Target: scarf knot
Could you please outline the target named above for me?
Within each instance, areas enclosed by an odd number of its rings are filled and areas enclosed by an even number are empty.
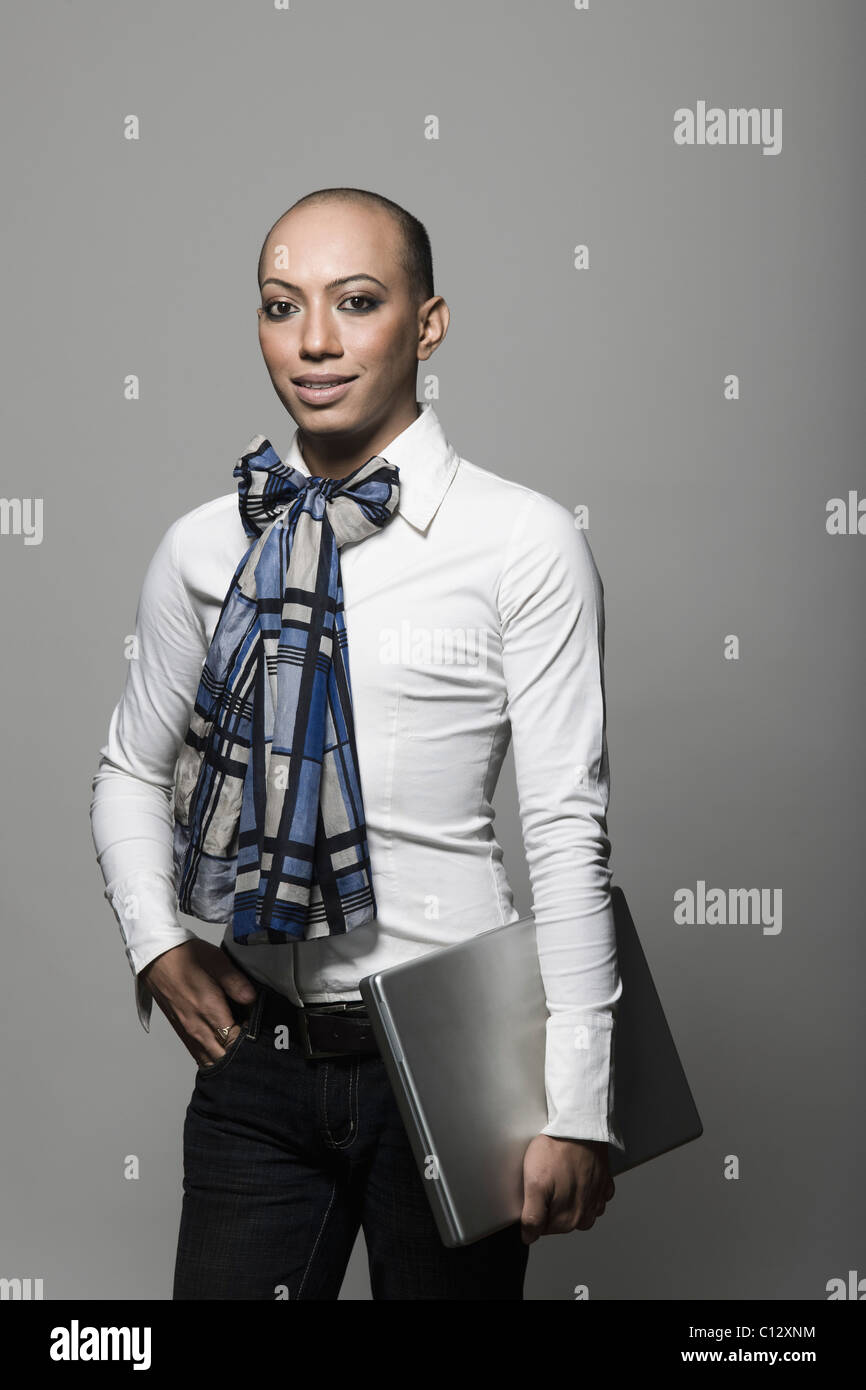
[[[310,476],[282,463],[267,438],[256,436],[235,467],[241,520],[252,543],[237,566],[214,631],[175,776],[174,864],[179,908],[209,922],[233,922],[233,939],[243,943],[296,941],[349,931],[375,918],[376,911],[356,750],[339,552],[343,544],[360,541],[385,526],[399,506],[399,468],[376,455],[344,478]]]

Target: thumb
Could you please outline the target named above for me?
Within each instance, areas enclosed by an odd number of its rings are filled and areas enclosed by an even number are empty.
[[[530,1179],[525,1185],[523,1206],[521,1216],[521,1232],[524,1244],[532,1244],[543,1234],[546,1227],[548,1211],[547,1191],[539,1181]]]

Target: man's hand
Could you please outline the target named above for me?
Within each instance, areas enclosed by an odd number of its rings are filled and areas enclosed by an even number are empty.
[[[195,938],[170,949],[150,962],[139,974],[189,1052],[201,1067],[219,1060],[241,1029],[232,1016],[228,1000],[252,1004],[256,997],[256,990],[245,975],[233,966],[226,953],[208,942]],[[224,1045],[215,1033],[217,1028],[232,1026]]]
[[[608,1169],[607,1144],[601,1141],[582,1141],[538,1135],[529,1144],[524,1159],[524,1202],[521,1218],[522,1237],[525,1244],[532,1244],[541,1235],[590,1229],[616,1191]]]

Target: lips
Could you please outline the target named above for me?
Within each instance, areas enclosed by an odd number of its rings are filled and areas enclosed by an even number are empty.
[[[352,383],[356,378],[340,376],[333,374],[324,374],[321,376],[309,375],[292,380],[297,393],[302,402],[318,405],[324,405],[340,398],[349,390]]]
[[[320,387],[324,386],[342,384],[354,379],[354,377],[331,374],[325,375],[311,374],[292,379],[295,384],[310,387]]]

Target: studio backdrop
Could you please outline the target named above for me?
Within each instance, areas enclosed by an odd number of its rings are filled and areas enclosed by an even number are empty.
[[[135,1015],[131,974],[95,859],[89,821],[90,783],[125,676],[141,579],[159,540],[175,517],[234,488],[233,466],[255,432],[285,454],[294,426],[274,394],[258,347],[256,261],[267,228],[295,199],[316,188],[349,185],[385,194],[422,219],[432,239],[436,285],[452,312],[446,343],[419,371],[418,386],[463,458],[556,498],[585,529],[604,585],[612,879],[625,890],[705,1126],[702,1139],[618,1179],[616,1198],[591,1231],[541,1239],[530,1252],[527,1299],[825,1299],[863,1265],[863,607],[866,546],[862,270],[865,10],[853,0],[670,0],[660,3],[368,0],[266,2],[49,0],[6,13],[0,91],[5,159],[2,500],[3,808],[2,1164],[0,1168],[0,1277],[39,1280],[43,1298],[168,1299],[180,1210],[183,1118],[195,1065],[158,1009],[148,1036]],[[510,757],[497,790],[497,830],[520,911],[532,906]],[[362,1241],[357,1242],[341,1297],[370,1298]]]

